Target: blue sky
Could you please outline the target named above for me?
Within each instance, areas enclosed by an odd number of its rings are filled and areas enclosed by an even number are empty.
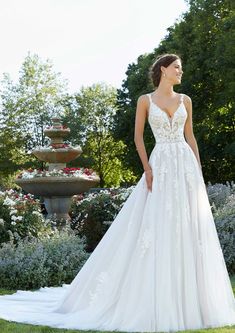
[[[120,87],[129,63],[136,62],[138,56],[152,51],[164,37],[167,33],[166,29],[174,23],[188,7],[184,0],[73,0],[0,0],[0,29],[1,41],[0,64],[0,75],[2,79],[2,73],[7,71],[13,79],[17,80],[20,67],[28,52],[36,53],[43,59],[50,58],[53,62],[55,71],[61,72],[63,78],[68,79],[68,88],[71,93],[78,91],[83,86],[87,86],[99,82],[104,82],[118,88]]]

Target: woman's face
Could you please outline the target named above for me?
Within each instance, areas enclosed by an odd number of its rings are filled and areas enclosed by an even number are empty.
[[[168,67],[164,67],[164,66],[161,67],[162,71],[166,75],[163,74],[163,78],[168,81],[172,84],[180,84],[183,72],[181,63],[180,59],[177,59],[171,63]]]

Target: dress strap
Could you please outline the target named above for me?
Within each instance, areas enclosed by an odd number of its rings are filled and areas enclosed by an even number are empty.
[[[148,93],[147,95],[149,99],[151,105],[152,102],[151,93]]]
[[[181,93],[180,96],[180,102],[182,103],[184,98],[184,94]]]

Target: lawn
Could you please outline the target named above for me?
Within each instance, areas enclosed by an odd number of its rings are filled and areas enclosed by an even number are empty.
[[[0,333],[67,333],[73,333],[84,332],[88,333],[95,332],[101,332],[99,331],[91,331],[93,330],[88,331],[74,330],[56,329],[44,326],[34,326],[26,324],[20,324],[12,322],[8,322],[0,319]],[[195,333],[193,332],[202,333],[235,333],[235,325],[231,326],[233,327],[227,327],[215,329],[190,330],[185,331],[181,331],[181,333]],[[1,295],[14,293],[14,291],[0,289],[0,293]],[[231,279],[234,295],[235,293],[235,277],[234,275]]]

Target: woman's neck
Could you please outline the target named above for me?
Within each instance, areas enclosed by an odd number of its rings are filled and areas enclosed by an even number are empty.
[[[173,89],[173,85],[166,82],[164,83],[160,83],[158,87],[156,88],[155,93],[158,95],[165,96],[169,97],[174,95],[175,93]]]

